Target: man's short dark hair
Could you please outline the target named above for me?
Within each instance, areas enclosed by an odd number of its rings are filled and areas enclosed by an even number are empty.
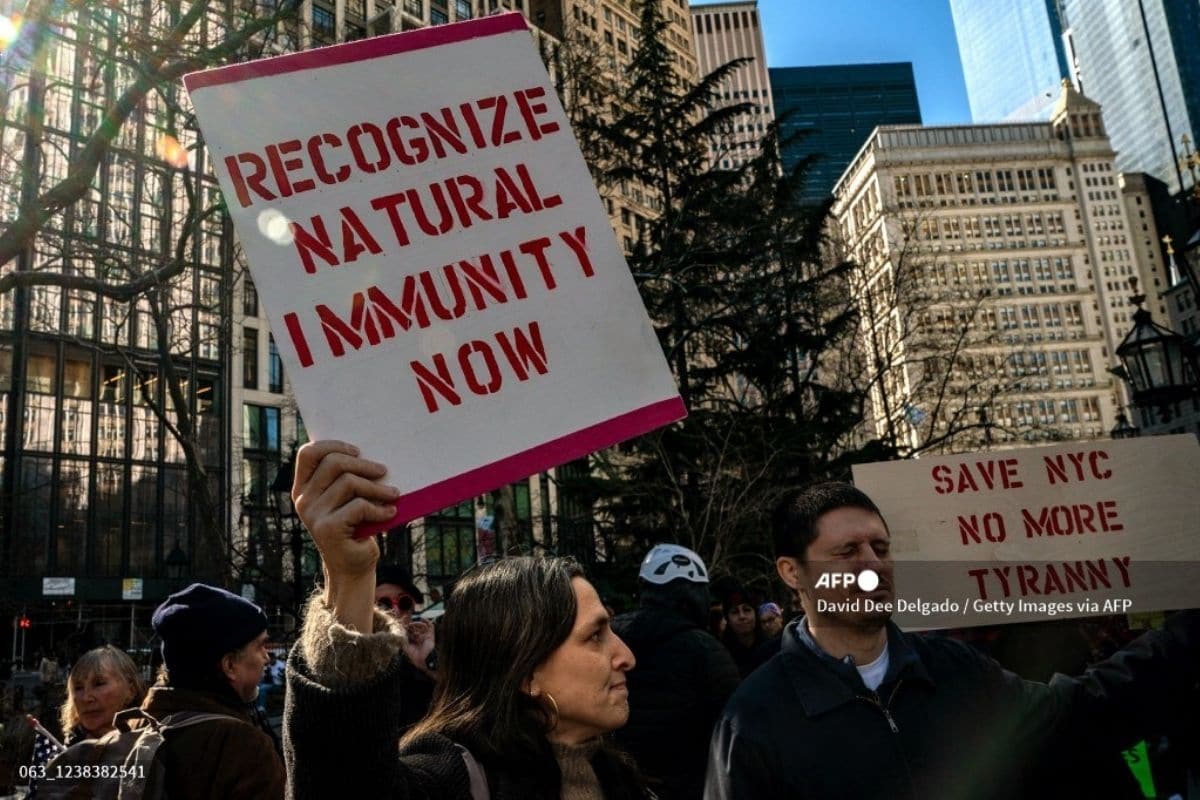
[[[786,493],[774,511],[772,519],[773,543],[776,557],[793,557],[805,562],[807,549],[817,536],[816,526],[819,519],[829,512],[846,507],[863,509],[884,518],[877,506],[864,492],[845,482],[822,482]]]

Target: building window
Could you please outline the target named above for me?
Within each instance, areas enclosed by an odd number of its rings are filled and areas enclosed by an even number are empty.
[[[330,43],[336,38],[336,20],[333,12],[314,4],[312,8],[312,17],[313,37],[316,43]]]
[[[250,404],[245,404],[243,408],[243,448],[275,452],[280,451],[280,409],[273,407],[267,407]]]
[[[242,361],[243,369],[243,388],[258,389],[257,336],[257,330],[253,328],[245,328],[243,334],[243,357]]]
[[[277,346],[274,340],[273,336],[269,335],[269,354],[268,367],[269,389],[272,393],[283,393],[283,367]]]
[[[426,572],[431,581],[444,582],[454,578],[476,563],[476,527],[473,502],[466,501],[425,519]]]
[[[258,308],[258,297],[256,287],[253,281],[248,274],[245,277],[243,292],[243,312],[246,317],[257,317],[259,313]]]

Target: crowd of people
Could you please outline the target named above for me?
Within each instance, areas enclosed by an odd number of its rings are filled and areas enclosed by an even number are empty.
[[[335,797],[572,800],[748,800],[753,798],[940,799],[1142,796],[1118,754],[1140,741],[1169,742],[1175,770],[1161,797],[1199,798],[1198,775],[1196,705],[1200,697],[1200,613],[1185,610],[1072,677],[1047,673],[1048,682],[1027,681],[959,637],[902,633],[886,612],[850,610],[835,601],[851,590],[818,585],[817,576],[832,565],[845,571],[875,570],[881,582],[868,596],[879,603],[895,596],[888,524],[869,497],[848,484],[826,482],[785,496],[771,521],[778,576],[791,593],[784,605],[732,585],[721,586],[719,614],[710,597],[717,587],[700,555],[676,544],[658,544],[640,564],[638,609],[614,617],[576,562],[560,558],[505,558],[475,567],[460,577],[436,626],[415,616],[425,597],[403,569],[380,566],[378,542],[354,535],[361,525],[390,520],[400,491],[381,482],[385,469],[342,442],[307,444],[297,455],[293,493],[297,511],[323,556],[324,586],[309,602],[300,637],[285,661],[274,662],[266,649],[268,620],[251,601],[200,583],[170,597],[153,615],[165,662],[152,687],[146,688],[128,656],[111,646],[89,652],[71,667],[62,719],[66,749],[44,765],[124,764],[160,733],[152,779],[169,798],[326,798]],[[34,781],[37,797],[118,797],[111,777],[49,782]],[[286,681],[282,741],[267,722],[259,698]],[[789,620],[792,597],[804,612]]]

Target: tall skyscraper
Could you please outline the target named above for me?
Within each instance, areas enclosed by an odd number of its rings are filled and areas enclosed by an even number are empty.
[[[964,417],[989,421],[973,445],[1016,444],[1105,437],[1125,404],[1125,387],[1106,370],[1115,364],[1114,349],[1132,326],[1128,279],[1137,276],[1157,320],[1166,320],[1166,305],[1158,296],[1168,285],[1144,179],[1118,173],[1098,105],[1068,87],[1061,89],[1049,122],[939,127],[894,126],[877,129],[838,183],[833,211],[838,233],[858,267],[851,290],[860,300],[867,362],[890,365],[872,390],[870,416],[877,432],[908,431],[913,446],[936,439]]]
[[[751,103],[755,108],[734,121],[734,129],[721,151],[712,154],[718,165],[727,168],[734,168],[757,155],[757,144],[774,118],[772,98],[765,51],[756,0],[690,6],[700,74],[704,75],[735,59],[744,58],[753,59],[733,73],[722,90],[721,104]]]
[[[976,123],[1046,119],[1059,91],[1061,80],[1069,75],[1069,65],[1064,46],[1062,21],[1058,9],[1058,0],[1009,0],[1003,3],[984,0],[950,0],[972,119]]]
[[[817,157],[802,191],[802,200],[818,203],[828,197],[838,179],[875,128],[882,125],[921,124],[922,120],[911,62],[804,67],[770,68],[769,76],[782,136],[785,142],[783,157],[785,167],[789,169],[809,154]],[[787,139],[798,134],[790,144]]]
[[[1065,0],[1064,8],[1077,59],[1078,78],[1084,91],[1102,107],[1120,170],[1145,172],[1166,183],[1172,194],[1192,185],[1192,177],[1178,166],[1181,138],[1185,133],[1195,142],[1200,128],[1200,4],[1183,0]]]

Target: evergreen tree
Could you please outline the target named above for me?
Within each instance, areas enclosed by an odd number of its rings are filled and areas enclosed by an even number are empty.
[[[745,61],[731,61],[691,86],[682,81],[662,36],[667,26],[656,0],[643,2],[638,46],[628,70],[623,105],[617,118],[594,123],[602,135],[607,179],[645,188],[660,214],[643,229],[629,261],[690,415],[685,421],[595,457],[591,488],[600,495],[609,530],[608,551],[638,553],[655,541],[674,540],[696,548],[715,565],[747,563],[762,571],[767,515],[779,493],[799,481],[836,472],[851,432],[860,424],[862,403],[822,383],[823,355],[845,339],[857,320],[842,285],[848,263],[825,264],[820,244],[827,208],[808,208],[796,202],[808,163],[785,175],[774,132],[763,139],[760,157],[738,170],[717,169],[718,157],[737,117],[751,108],[747,103],[716,107],[722,85]],[[758,553],[759,561],[742,562],[742,553]]]

